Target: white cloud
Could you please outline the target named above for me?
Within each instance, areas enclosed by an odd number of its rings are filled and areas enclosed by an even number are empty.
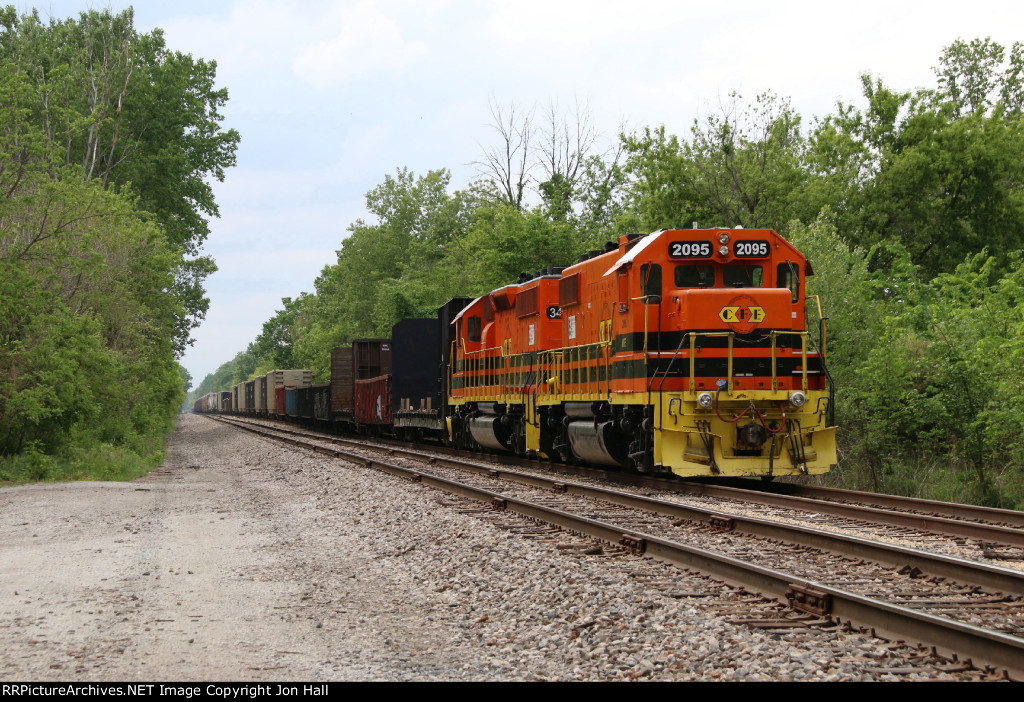
[[[229,85],[256,72],[274,71],[282,64],[287,65],[298,52],[303,37],[307,37],[311,19],[297,6],[272,0],[248,0],[234,3],[229,13],[217,16],[205,16],[198,14],[173,16],[161,21],[160,26],[164,29],[168,44],[171,48],[209,59],[215,59],[218,64],[218,82]]]
[[[336,263],[336,247],[330,248],[297,248],[286,251],[241,251],[222,254],[217,257],[218,271],[214,280],[220,285],[231,286],[252,284],[277,298],[287,295],[296,296],[301,290],[312,291],[314,279],[325,266]]]
[[[338,31],[332,39],[315,43],[304,50],[293,62],[293,73],[302,80],[317,87],[324,87],[347,83],[354,79],[380,72],[400,72],[430,53],[425,42],[406,40],[396,21],[384,13],[374,3],[364,2],[346,8],[332,20]]]

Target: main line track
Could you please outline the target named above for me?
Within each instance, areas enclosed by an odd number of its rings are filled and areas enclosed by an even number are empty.
[[[293,425],[264,424],[261,426],[274,426],[278,431],[317,436],[338,445],[366,446],[377,445],[404,456],[432,456],[438,461],[447,456],[452,459],[485,460],[490,463],[618,483],[627,486],[727,501],[739,504],[752,504],[889,526],[895,529],[942,535],[976,543],[982,557],[1004,560],[1015,556],[1024,562],[1024,512],[940,502],[786,483],[758,484],[751,480],[735,481],[733,485],[680,480],[494,454],[485,455],[443,447],[422,445],[411,448],[409,443],[380,439],[348,438],[296,430]],[[1009,554],[998,550],[1015,547],[1023,549]],[[253,421],[234,417],[234,421]]]
[[[411,454],[433,466],[429,471],[367,456],[367,450],[399,455],[393,447],[363,447],[355,451],[343,451],[323,443],[341,441],[332,437],[311,436],[312,441],[282,435],[282,431],[231,421],[242,428],[315,451],[369,466],[505,510],[633,550],[637,553],[705,573],[733,585],[780,600],[805,613],[864,628],[888,639],[923,642],[945,655],[967,657],[977,664],[1001,670],[1015,679],[1024,679],[1024,619],[1021,614],[1024,573],[854,538],[842,537],[813,529],[712,512],[614,490],[572,483],[419,452],[406,452],[401,460],[407,464]],[[684,543],[695,539],[682,533],[694,526],[707,532],[762,540],[747,550],[762,552],[770,541],[837,554],[850,561],[841,571],[868,574],[851,576],[857,587],[871,589],[864,584],[900,574],[898,589],[913,589],[880,596],[857,593],[855,587],[839,587],[795,570],[781,571],[764,564]],[[951,618],[961,610],[990,621],[1006,620],[1009,633]],[[489,489],[484,483],[497,480],[514,481],[542,495],[519,496],[519,488]],[[441,476],[448,466],[476,472],[478,478],[467,481]],[[825,561],[825,570],[838,568],[824,556],[809,558],[801,551],[797,561]],[[674,520],[670,528],[649,518],[652,514]],[[588,501],[589,507],[577,508],[564,500],[571,498]],[[888,574],[871,564],[899,570]],[[625,510],[640,511],[648,517],[625,514]],[[931,606],[943,616],[924,610]],[[593,507],[598,501],[607,507]]]

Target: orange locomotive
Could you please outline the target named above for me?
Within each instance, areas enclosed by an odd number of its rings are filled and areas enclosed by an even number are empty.
[[[448,379],[447,432],[456,445],[488,447],[523,454],[693,476],[760,476],[825,473],[836,460],[832,394],[822,351],[807,330],[805,280],[812,270],[803,255],[771,229],[661,230],[646,236],[623,236],[605,252],[592,252],[570,268],[546,270],[476,299],[457,316]],[[818,339],[825,339],[825,321],[818,310]]]

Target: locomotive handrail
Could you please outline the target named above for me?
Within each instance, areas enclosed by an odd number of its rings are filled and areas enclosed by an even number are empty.
[[[814,299],[816,303],[819,319],[819,334],[821,345],[819,352],[820,357],[824,358],[826,354],[826,346],[827,318],[823,314],[820,298],[817,294],[810,296],[806,296],[805,299]]]
[[[820,296],[816,295],[807,297],[804,299],[815,299],[819,318],[819,338],[820,346],[817,350],[821,361],[821,366],[826,378],[828,390],[827,422],[829,426],[835,426],[835,386],[834,381],[830,373],[825,359],[827,351],[827,324],[828,318],[823,315]]]
[[[733,393],[734,345],[735,332],[692,332],[687,332],[690,342],[689,362],[690,367],[689,380],[689,389],[691,393],[696,392],[696,343],[698,337],[724,337],[728,339],[727,352],[727,384],[726,393]],[[808,391],[807,348],[808,333],[804,331],[772,330],[770,334],[771,344],[771,363],[772,391],[778,390],[777,358],[777,337],[785,335],[798,336],[801,341],[801,384],[803,393]]]
[[[543,351],[538,353],[538,367],[547,379],[555,379],[554,387],[546,380],[540,394],[553,395],[562,399],[573,399],[572,395],[589,394],[600,394],[611,395],[611,374],[609,365],[608,342],[599,342]],[[566,374],[571,374],[574,367],[578,375],[577,381],[573,382],[570,375],[568,381],[563,380]],[[598,372],[592,381],[590,377],[591,360],[596,361],[593,365]],[[588,373],[585,381],[581,376],[584,372]],[[591,354],[589,350],[596,350],[597,354]],[[584,386],[582,394],[580,386]]]
[[[493,352],[500,352],[500,347],[492,347],[475,351],[464,351],[463,356],[463,390],[466,397],[480,398],[488,395],[487,389],[493,386],[498,377],[497,369],[489,367],[488,360],[499,356]],[[486,355],[489,351],[492,355]]]
[[[463,396],[469,398],[502,401],[513,404],[522,404],[526,402],[529,385],[535,381],[537,370],[543,371],[543,360],[549,352],[535,352],[511,353],[511,340],[506,340],[500,346],[464,352],[462,359],[451,364],[450,380],[460,374],[463,378]],[[457,366],[460,361],[462,365],[461,371]],[[536,353],[536,360],[529,358]]]

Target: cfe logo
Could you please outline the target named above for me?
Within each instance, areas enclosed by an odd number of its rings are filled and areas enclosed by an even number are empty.
[[[734,325],[739,333],[748,333],[752,331],[767,317],[763,308],[756,305],[756,300],[746,295],[742,295],[735,298],[720,310],[719,318],[727,324]]]
[[[756,324],[760,322],[764,319],[765,315],[763,308],[754,306],[755,307],[724,307],[721,311],[719,316],[724,322],[732,324],[751,323]]]

